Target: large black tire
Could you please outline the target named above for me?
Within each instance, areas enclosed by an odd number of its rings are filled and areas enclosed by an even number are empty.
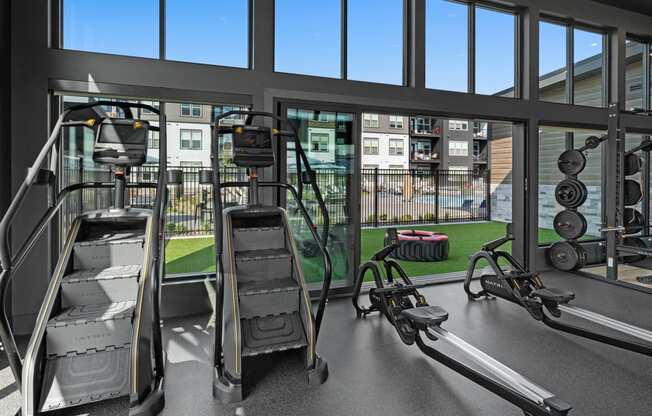
[[[442,261],[448,259],[449,251],[449,242],[447,238],[446,240],[437,241],[399,240],[397,248],[392,252],[391,257],[400,260],[420,262],[433,262]],[[387,237],[385,240],[385,245],[389,244]]]

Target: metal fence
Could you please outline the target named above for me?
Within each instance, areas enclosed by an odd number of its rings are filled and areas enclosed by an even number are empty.
[[[490,195],[488,172],[396,170],[364,169],[361,173],[361,225],[377,227],[391,225],[404,225],[485,220],[490,218],[489,205]],[[199,167],[168,167],[183,171],[183,184],[171,187],[166,220],[166,230],[169,235],[206,234],[213,230],[212,187],[199,183]],[[316,179],[328,209],[331,225],[348,224],[350,220],[349,192],[352,188],[352,176],[336,169],[316,170]],[[70,196],[63,211],[63,230],[67,230],[75,217],[85,211],[109,208],[113,202],[113,189],[87,189]],[[85,181],[113,181],[112,173],[104,169],[85,167],[83,159],[65,159],[62,186]],[[133,207],[150,208],[154,205],[155,189],[141,189],[128,189],[127,204]],[[158,175],[158,166],[133,167],[128,178],[129,182],[156,182]],[[246,188],[227,188],[222,190],[222,196],[225,206],[245,204],[247,197]],[[303,202],[317,225],[322,223],[322,217],[311,187],[304,186]],[[246,169],[225,166],[220,173],[222,181],[246,181]],[[295,201],[289,197],[287,201],[289,213],[296,211]],[[289,175],[289,183],[296,183],[296,175]]]
[[[425,171],[416,170],[378,169],[363,169],[361,177],[361,222],[363,226],[409,225],[414,224],[490,220],[489,204],[490,198],[489,171],[482,172],[449,170]]]

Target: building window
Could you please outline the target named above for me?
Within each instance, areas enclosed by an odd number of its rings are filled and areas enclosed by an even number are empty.
[[[379,155],[379,140],[376,138],[365,138],[363,141],[363,154],[366,155]]]
[[[477,7],[475,19],[475,36],[476,45],[475,50],[476,94],[495,95],[506,97],[514,97],[515,76],[516,22],[515,15],[487,8]]]
[[[603,34],[579,29],[574,29],[574,48],[573,52],[574,62],[574,90],[573,103],[577,105],[600,107],[605,106],[605,97],[603,85],[603,81],[605,77],[605,69],[603,64],[604,54],[604,40],[605,36]]]
[[[562,25],[541,21],[539,28],[539,99],[542,101],[562,103],[567,103],[567,93],[566,89],[567,85],[567,27]]]
[[[458,120],[450,120],[449,123],[449,130],[454,131],[468,131],[468,121]]]
[[[413,132],[417,134],[429,134],[433,132],[435,123],[436,123],[436,119],[429,117],[416,117],[411,120]]]
[[[488,138],[488,123],[486,122],[474,121],[474,137],[479,138]]]
[[[389,118],[389,127],[392,128],[399,129],[403,129],[404,127],[404,118],[401,116],[394,116],[390,115]]]
[[[464,141],[450,141],[449,144],[449,156],[453,156],[464,157],[468,156],[468,142]]]
[[[465,173],[469,171],[469,168],[466,166],[449,166],[449,170],[458,172],[463,173]]]
[[[363,169],[371,170],[374,169],[378,169],[379,165],[375,164],[364,164],[363,167]]]
[[[183,150],[202,150],[202,130],[180,129],[180,148]]]
[[[329,152],[329,135],[326,133],[310,133],[310,151],[318,153],[325,153]]]
[[[182,103],[180,106],[180,116],[184,117],[188,117],[199,118],[202,116],[202,107],[200,104],[196,104]]]
[[[377,114],[370,114],[366,113],[364,114],[363,115],[363,127],[366,128],[378,128],[379,126],[379,115]]]
[[[149,130],[148,145],[148,149],[159,149],[160,147],[159,131],[157,131]]]
[[[403,155],[404,144],[403,140],[399,139],[390,139],[389,142],[389,155],[396,156]]]
[[[400,170],[404,169],[404,166],[402,165],[388,165],[388,167],[389,169]]]
[[[157,111],[160,107],[158,102],[146,101],[141,101],[142,104],[149,105],[157,109]],[[157,114],[145,108],[142,108],[141,113],[143,115],[155,115]]]

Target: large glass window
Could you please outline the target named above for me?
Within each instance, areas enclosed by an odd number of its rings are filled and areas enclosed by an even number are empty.
[[[442,0],[427,0],[426,5],[426,88],[464,92],[468,92],[468,5]]]
[[[341,39],[341,2],[337,0],[306,1],[302,0],[275,0],[275,71],[338,78],[341,74]]]
[[[347,49],[347,79],[367,81],[399,85],[403,84],[403,0],[348,0]]]
[[[604,44],[604,34],[578,29],[574,29],[574,104],[589,106],[602,107],[605,105],[604,94],[604,68],[603,64]]]
[[[166,58],[173,60],[238,67],[248,67],[248,0],[217,1],[211,0],[166,0]],[[130,2],[130,9],[133,5],[142,2]],[[103,7],[102,13],[107,9]]]
[[[476,64],[476,94],[496,95],[514,98],[515,74],[515,16],[509,13],[478,7],[476,11],[476,54],[475,58]]]
[[[109,2],[97,0],[63,0],[63,47],[67,49],[153,58],[159,58],[159,0],[142,0],[138,1],[122,0],[113,0]]]
[[[363,116],[363,127],[366,128],[378,128],[379,126],[379,115],[377,114],[364,113]]]
[[[186,129],[180,129],[180,149],[185,150],[202,150],[202,130]]]
[[[364,138],[363,141],[363,154],[366,155],[379,155],[379,139],[377,138]]]
[[[389,142],[389,155],[392,156],[399,156],[404,154],[404,140],[400,139],[390,139]]]
[[[644,81],[644,68],[643,66],[644,60],[649,58],[644,56],[645,48],[645,44],[639,42],[628,40],[626,44],[626,67],[625,71],[626,91],[626,108],[630,109],[635,108],[643,108],[645,104],[643,87]]]
[[[540,26],[539,53],[539,100],[544,101],[562,103],[567,103],[567,84],[566,80],[567,76],[567,30],[566,26],[541,21]]]

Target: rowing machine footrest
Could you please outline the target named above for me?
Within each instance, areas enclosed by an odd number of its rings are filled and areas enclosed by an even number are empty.
[[[552,410],[551,415],[558,416],[564,416],[568,414],[572,408],[570,405],[559,399],[555,397],[551,397],[543,400],[544,404]]]
[[[416,326],[421,328],[435,325],[439,325],[448,319],[448,313],[443,308],[436,306],[422,306],[406,309],[401,311],[400,315],[405,318],[414,323]]]
[[[549,301],[563,304],[567,303],[575,298],[575,293],[561,289],[555,288],[540,288],[542,289],[537,289],[531,292],[529,296],[539,298],[543,301]]]

